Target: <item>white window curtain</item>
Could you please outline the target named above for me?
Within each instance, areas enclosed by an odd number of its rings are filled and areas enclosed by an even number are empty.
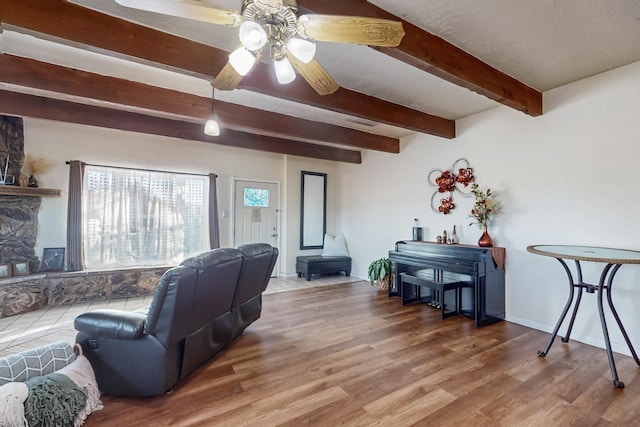
[[[87,269],[135,266],[174,265],[189,256],[208,250],[208,176],[202,176],[87,165],[84,176],[83,197],[84,256]]]

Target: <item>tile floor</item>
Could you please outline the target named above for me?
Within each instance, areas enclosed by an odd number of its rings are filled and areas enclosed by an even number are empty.
[[[49,307],[15,316],[0,318],[0,357],[59,340],[74,342],[76,333],[73,327],[73,321],[77,315],[90,310],[106,308],[115,309],[121,309],[131,311],[149,305],[152,296],[145,297],[93,302],[54,307]],[[310,282],[303,278],[294,277],[286,278],[271,278],[265,294],[277,293],[312,287],[343,283],[360,280],[354,278],[338,275],[313,278]]]

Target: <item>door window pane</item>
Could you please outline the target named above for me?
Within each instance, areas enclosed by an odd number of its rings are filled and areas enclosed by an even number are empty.
[[[264,189],[250,188],[244,187],[244,201],[243,205],[246,207],[269,207],[269,189]]]

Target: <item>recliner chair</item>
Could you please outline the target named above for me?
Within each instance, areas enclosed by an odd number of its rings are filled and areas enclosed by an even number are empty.
[[[94,368],[99,388],[105,394],[137,396],[152,396],[161,394],[173,388],[179,380],[195,369],[198,361],[207,360],[213,356],[212,347],[218,351],[230,338],[232,329],[230,310],[242,263],[241,253],[234,249],[217,249],[195,257],[192,264],[198,268],[184,265],[170,269],[162,276],[146,315],[142,312],[129,312],[121,310],[96,310],[79,315],[73,323],[78,332],[76,339]],[[221,346],[214,345],[200,346],[194,344],[199,338],[188,339],[191,335],[200,336],[202,329],[218,318],[228,317]],[[185,347],[190,349],[185,359]]]
[[[149,307],[133,312],[118,310],[96,310],[79,315],[73,324],[78,331],[75,342],[80,343],[95,372],[99,388],[103,393],[124,396],[155,396],[172,389],[181,380],[211,358],[242,333],[253,322],[260,317],[262,306],[262,293],[266,288],[279,251],[267,244],[249,244],[236,249],[229,248],[212,250],[184,260],[180,266],[168,270],[161,278]]]
[[[237,291],[237,285],[244,260],[238,250],[226,248],[211,251],[185,259],[180,265],[195,268],[198,276],[198,281],[192,314],[195,325],[201,325],[198,329],[185,338],[184,351],[181,378],[184,378],[224,348],[232,340],[233,326],[233,316],[231,310],[234,296]],[[222,252],[229,261],[223,265],[218,262]]]
[[[150,396],[163,393],[173,387],[179,381],[183,347],[182,338],[192,332],[189,316],[195,291],[197,275],[194,269],[186,267],[177,267],[166,272],[160,280],[147,315],[140,312],[129,312],[121,310],[96,310],[79,315],[74,322],[75,329],[79,331],[76,340],[91,363],[101,392],[108,394],[140,396]]]
[[[242,254],[243,258],[243,264],[235,295],[232,303],[233,323],[232,340],[241,335],[248,326],[260,317],[262,306],[262,294],[266,289],[279,253],[278,249],[263,243],[255,243],[239,246],[238,249]]]

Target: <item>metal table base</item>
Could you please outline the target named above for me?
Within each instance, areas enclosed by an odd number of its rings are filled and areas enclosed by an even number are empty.
[[[565,270],[568,277],[570,290],[567,302],[544,349],[538,352],[538,356],[545,357],[549,351],[560,328],[566,317],[570,308],[574,301],[575,290],[578,289],[577,296],[566,334],[561,340],[568,343],[579,306],[582,298],[583,290],[589,293],[593,293],[597,292],[597,303],[600,320],[604,337],[608,360],[614,386],[618,388],[624,388],[624,382],[619,380],[612,351],[606,320],[604,315],[603,302],[603,292],[606,296],[608,305],[619,327],[631,353],[637,365],[640,366],[640,361],[617,312],[614,306],[611,295],[613,279],[622,264],[607,263],[602,272],[598,285],[589,284],[584,282],[580,262],[576,258],[575,261],[578,278],[577,284],[574,280],[572,273],[563,259],[556,257]]]

